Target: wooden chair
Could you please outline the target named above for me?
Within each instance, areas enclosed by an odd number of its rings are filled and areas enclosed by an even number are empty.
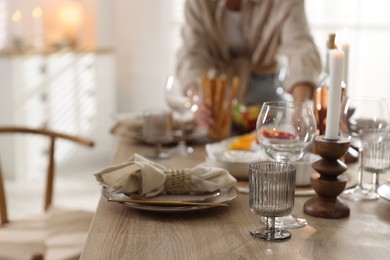
[[[5,185],[0,164],[0,259],[79,259],[86,237],[93,214],[93,213],[80,210],[68,210],[52,207],[54,177],[55,177],[55,146],[58,139],[67,140],[88,147],[93,147],[94,143],[89,139],[44,129],[36,129],[24,127],[0,127],[0,134],[30,134],[44,136],[50,140],[50,149],[48,155],[48,165],[46,179],[44,203],[44,209],[41,215],[30,217],[24,220],[10,221],[8,217]]]

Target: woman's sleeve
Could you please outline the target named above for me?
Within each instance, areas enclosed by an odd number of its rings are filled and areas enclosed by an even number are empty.
[[[207,34],[205,25],[211,14],[203,12],[210,12],[207,8],[207,2],[188,0],[185,5],[185,21],[182,30],[182,45],[177,53],[176,62],[176,75],[184,88],[185,87],[198,81],[203,73],[207,71],[212,61],[207,46]]]
[[[311,35],[305,12],[304,1],[302,0],[297,0],[293,1],[291,0],[292,4],[288,15],[282,29],[280,53],[286,55],[289,59],[289,73],[284,84],[287,91],[291,91],[293,86],[298,83],[309,83],[314,86],[318,83],[319,75],[321,71],[321,60],[316,46]]]

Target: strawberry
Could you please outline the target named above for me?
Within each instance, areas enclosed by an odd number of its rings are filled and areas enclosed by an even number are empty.
[[[267,138],[274,138],[286,140],[291,140],[295,139],[295,135],[291,133],[286,132],[278,130],[269,130],[263,129],[262,131],[262,135]]]

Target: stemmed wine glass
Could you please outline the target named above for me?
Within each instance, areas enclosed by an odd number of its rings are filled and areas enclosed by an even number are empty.
[[[276,88],[276,93],[281,96],[281,100],[289,101],[293,100],[292,96],[284,90],[283,85],[283,84],[288,76],[289,72],[289,68],[288,61],[287,57],[281,56],[278,58],[279,62],[279,69],[278,73],[276,73],[274,80],[274,81]]]
[[[278,162],[289,163],[299,160],[309,151],[315,139],[316,133],[316,122],[312,108],[309,103],[289,101],[270,101],[263,104],[262,108],[257,120],[256,129],[257,137],[261,147],[264,149],[267,155]],[[295,218],[291,215],[276,218],[276,221],[288,228],[296,228],[305,226],[307,223],[305,219]]]
[[[275,218],[279,216],[283,216],[290,213],[292,211],[294,204],[295,178],[296,174],[296,167],[290,164],[275,162],[262,162],[258,163],[253,163],[249,165],[249,184],[250,189],[249,194],[249,204],[252,212],[265,217],[266,219],[266,228],[257,228],[249,232],[253,237],[268,240],[285,240],[291,238],[291,233],[275,225]]]
[[[379,198],[375,191],[368,190],[363,187],[364,156],[364,152],[370,145],[374,145],[380,142],[389,133],[389,114],[387,104],[385,99],[381,98],[349,97],[344,97],[342,103],[341,107],[340,134],[350,140],[351,145],[359,149],[360,163],[358,178],[358,183],[356,187],[344,191],[340,196],[343,198],[355,201],[368,200],[373,200]]]
[[[177,79],[172,75],[170,75],[167,80],[165,88],[165,99],[168,105],[178,116],[179,128],[177,132],[179,138],[178,143],[175,149],[182,155],[188,155],[193,153],[193,148],[187,145],[186,138],[186,133],[193,130],[194,125],[190,123],[192,121],[196,107],[190,98],[183,94],[183,90]]]

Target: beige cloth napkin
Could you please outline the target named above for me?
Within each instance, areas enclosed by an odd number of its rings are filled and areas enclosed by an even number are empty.
[[[197,166],[191,169],[169,170],[162,165],[151,161],[138,154],[134,154],[129,160],[121,164],[107,168],[95,174],[96,180],[109,189],[109,191],[119,193],[137,193],[146,197],[150,197],[169,192],[166,184],[169,182],[171,187],[176,186],[180,189],[184,186],[188,186],[190,191],[195,193],[208,192],[212,192],[225,187],[228,188],[234,186],[238,181],[224,169],[214,167],[202,166]],[[172,173],[177,176],[173,182],[166,177]],[[185,177],[180,173],[185,173]]]

